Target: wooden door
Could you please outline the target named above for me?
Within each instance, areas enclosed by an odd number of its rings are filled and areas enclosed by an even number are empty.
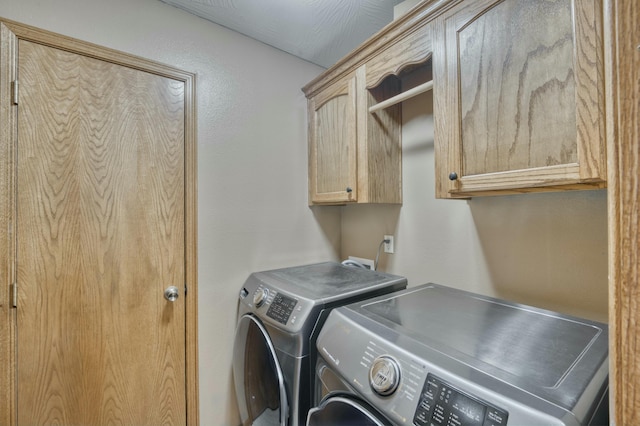
[[[18,46],[18,79],[19,83],[16,204],[17,281],[18,285],[16,354],[17,423],[26,425],[49,424],[182,424],[186,423],[185,374],[185,160],[185,83],[110,62],[20,39]],[[163,292],[169,285],[180,288],[180,297],[172,303],[164,299]]]

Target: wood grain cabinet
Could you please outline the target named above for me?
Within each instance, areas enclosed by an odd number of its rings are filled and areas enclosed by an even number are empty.
[[[373,114],[368,111],[369,106],[400,91],[399,80],[393,76],[383,80],[377,87],[366,89],[366,65],[362,65],[354,71],[340,77],[335,81],[328,84],[321,83],[303,88],[308,98],[309,168],[309,204],[384,203],[402,203],[401,177],[400,112],[398,105]]]
[[[426,76],[425,68],[430,68],[431,44],[429,25],[436,11],[448,2],[429,0],[422,7],[393,22],[350,54],[305,86],[303,90],[308,100],[309,172],[309,204],[379,203],[402,204],[401,100],[407,93],[403,92],[402,81],[407,74],[416,72]],[[410,88],[415,92],[418,88]]]
[[[602,17],[601,2],[594,0],[467,0],[438,19],[433,28],[434,46],[434,103],[437,197],[444,198],[475,195],[605,187],[606,183],[606,167],[604,127],[602,37]]]
[[[309,203],[342,203],[357,201],[357,165],[356,138],[357,134],[356,115],[356,78],[354,73],[342,79],[323,90],[308,100],[309,146]]]

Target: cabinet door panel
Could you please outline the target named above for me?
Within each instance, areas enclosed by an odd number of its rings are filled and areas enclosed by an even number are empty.
[[[573,46],[571,8],[568,1],[545,2],[525,0],[501,1],[464,27],[456,30],[459,67],[459,82],[463,168],[465,176],[479,174],[571,163],[577,162],[575,100],[575,83],[573,67]]]
[[[444,161],[437,165],[438,197],[479,194],[495,191],[534,191],[601,187],[605,186],[606,164],[603,133],[602,46],[601,10],[597,2],[590,0],[576,2],[569,0],[480,0],[463,2],[459,8],[443,20],[444,39],[441,46],[434,46],[434,92],[443,97],[444,106],[436,110],[436,143]],[[448,175],[455,171],[451,182]]]
[[[350,130],[344,120],[348,116],[349,108],[349,99],[347,95],[342,95],[335,98],[330,102],[325,104],[316,111],[317,159],[317,183],[316,188],[318,193],[338,192],[344,191],[349,181],[350,170],[348,161],[343,161],[349,157],[349,142]]]
[[[357,200],[357,177],[355,77],[339,82],[324,93],[311,100],[310,111],[311,152],[310,171],[310,200],[314,203],[352,202]]]

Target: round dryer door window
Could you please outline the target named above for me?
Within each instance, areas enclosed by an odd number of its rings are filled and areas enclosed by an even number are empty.
[[[289,410],[283,376],[273,345],[266,330],[260,321],[252,315],[244,315],[238,323],[234,345],[234,356],[233,369],[236,395],[242,423],[244,425],[286,425]]]

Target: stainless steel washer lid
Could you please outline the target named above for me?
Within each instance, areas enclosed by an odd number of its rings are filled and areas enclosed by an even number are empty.
[[[392,341],[399,335],[411,337],[418,345],[424,345],[473,368],[568,409],[572,409],[594,376],[608,360],[608,328],[606,324],[566,316],[556,313],[474,294],[433,284],[420,286],[352,305],[348,308],[386,327],[392,332],[384,337]]]
[[[363,294],[373,293],[377,289],[386,288],[396,283],[398,288],[404,288],[407,280],[403,277],[340,264],[335,262],[325,262],[320,263],[253,273],[249,279],[261,281],[278,291],[327,305]]]

